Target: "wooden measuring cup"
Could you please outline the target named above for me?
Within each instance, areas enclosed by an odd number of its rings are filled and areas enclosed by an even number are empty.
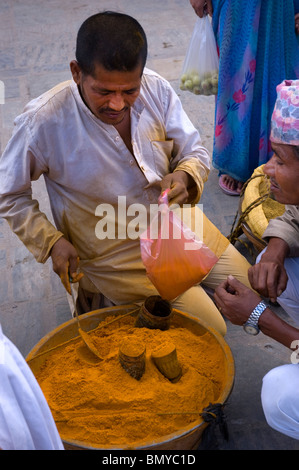
[[[172,309],[171,305],[168,301],[163,299],[160,296],[157,295],[153,296],[149,296],[142,305],[139,312],[135,325],[137,327],[144,327],[154,329],[166,330],[169,328],[172,316]]]
[[[151,355],[152,359],[159,370],[164,376],[174,383],[180,380],[182,373],[182,369],[177,357],[177,353],[176,348],[174,344],[170,342],[166,342],[166,343],[160,346],[153,351]]]
[[[145,370],[145,364],[146,348],[144,342],[138,339],[131,336],[124,337],[124,339],[119,348],[119,360],[121,365],[127,373],[137,380],[141,378]]]

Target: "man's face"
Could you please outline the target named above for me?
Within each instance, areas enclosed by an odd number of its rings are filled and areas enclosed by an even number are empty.
[[[274,154],[264,167],[264,173],[269,176],[271,185],[271,190],[276,200],[283,204],[299,205],[299,158],[296,154],[295,148],[290,145],[272,143],[272,147]]]
[[[114,125],[120,124],[124,118],[126,114],[137,98],[140,92],[142,71],[142,67],[138,66],[135,70],[129,72],[117,71],[109,71],[97,64],[93,75],[84,75],[76,61],[72,61],[70,65],[73,77],[79,88],[84,102],[93,113],[97,117],[104,123]]]

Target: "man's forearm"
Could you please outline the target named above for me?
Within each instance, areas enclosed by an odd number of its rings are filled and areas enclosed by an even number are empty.
[[[266,252],[262,255],[262,260],[266,259],[270,259],[271,261],[275,260],[279,260],[282,264],[288,255],[290,250],[289,245],[281,238],[276,237],[272,237],[269,241]]]
[[[38,262],[44,263],[48,259],[51,249],[56,241],[64,235],[57,230],[47,218],[45,214],[39,210],[39,206],[36,200],[32,200],[31,191],[27,191],[21,194],[13,194],[1,196],[0,201],[0,216],[6,219],[11,229],[19,238],[34,256]]]
[[[267,308],[260,317],[259,322],[259,327],[262,332],[266,335],[277,341],[287,347],[291,348],[292,341],[299,340],[299,330],[290,325],[274,314],[271,309]],[[293,347],[292,349],[297,349]]]

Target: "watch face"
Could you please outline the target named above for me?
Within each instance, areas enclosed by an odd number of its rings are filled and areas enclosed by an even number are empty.
[[[246,333],[253,335],[257,335],[259,333],[259,329],[251,325],[245,324],[244,327],[244,331],[245,329]]]

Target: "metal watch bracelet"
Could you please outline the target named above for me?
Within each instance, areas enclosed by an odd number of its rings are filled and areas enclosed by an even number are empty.
[[[248,319],[243,326],[245,330],[245,331],[249,332],[246,329],[246,327],[253,327],[256,331],[256,335],[259,331],[258,322],[260,317],[264,311],[267,307],[267,306],[264,301],[261,301],[254,309],[250,315]]]

